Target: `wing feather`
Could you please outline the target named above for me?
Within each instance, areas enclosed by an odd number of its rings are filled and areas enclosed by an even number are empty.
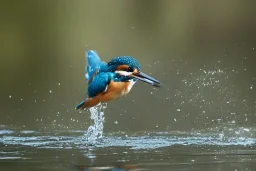
[[[108,86],[110,82],[113,77],[114,74],[110,72],[101,72],[97,74],[89,85],[88,90],[88,96],[90,97],[94,97],[100,93],[105,92],[108,87]]]

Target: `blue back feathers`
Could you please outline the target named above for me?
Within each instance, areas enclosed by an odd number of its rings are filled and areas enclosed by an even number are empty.
[[[88,90],[88,95],[89,97],[93,97],[97,95],[100,92],[104,92],[104,90],[105,90],[107,86],[113,78],[115,74],[116,73],[106,72],[101,72],[97,74],[93,80],[89,85]]]

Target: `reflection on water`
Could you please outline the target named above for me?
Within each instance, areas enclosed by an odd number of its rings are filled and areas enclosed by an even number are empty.
[[[135,164],[120,164],[122,165],[112,166],[105,166],[99,167],[101,166],[96,167],[90,166],[92,167],[88,166],[82,166],[84,165],[77,166],[78,170],[89,171],[100,171],[104,170],[119,171],[127,171],[138,170],[137,167],[137,165]]]

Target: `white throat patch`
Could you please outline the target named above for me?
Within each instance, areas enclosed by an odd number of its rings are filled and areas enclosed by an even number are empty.
[[[114,72],[124,76],[128,76],[132,74],[132,72],[122,71],[116,71]]]
[[[127,92],[129,92],[133,86],[133,85],[137,82],[133,80],[129,80],[129,84],[127,88]]]

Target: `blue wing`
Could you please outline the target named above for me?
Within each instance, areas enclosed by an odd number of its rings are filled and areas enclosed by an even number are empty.
[[[105,62],[101,61],[100,57],[99,56],[96,51],[92,50],[90,50],[85,53],[87,64],[86,68],[86,72],[85,77],[88,81],[94,79],[92,78],[96,75],[99,70],[105,70],[105,69],[107,65]]]
[[[106,62],[102,61],[96,51],[92,50],[90,50],[85,53],[85,57],[87,62],[85,78],[87,79],[89,84],[88,91],[88,95],[89,97],[93,97],[102,92],[105,91],[111,79],[111,73],[108,73],[108,66]],[[82,101],[82,102],[78,104],[75,108],[76,110],[80,110],[81,109],[86,108],[86,101]]]
[[[89,97],[93,97],[100,93],[104,92],[106,89],[108,85],[113,78],[115,74],[110,72],[101,72],[97,74],[89,85],[88,90],[88,95]]]
[[[96,75],[95,75],[88,87],[88,96],[89,98],[93,98],[94,97],[100,93],[101,93],[107,90],[107,87],[111,80],[113,78],[115,74],[110,72],[100,72]],[[85,100],[78,104],[75,108],[76,110],[80,110],[86,108],[86,104],[87,100]]]

